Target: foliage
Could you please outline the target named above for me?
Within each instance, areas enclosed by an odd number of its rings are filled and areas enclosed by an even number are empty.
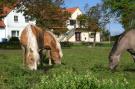
[[[4,5],[5,6],[9,6],[10,7],[14,5],[17,1],[18,0],[0,0],[0,8]]]
[[[0,43],[0,49],[21,49],[20,44],[19,42],[3,42],[5,43]]]
[[[102,29],[101,34],[102,41],[109,41],[110,39],[110,34],[109,30]]]
[[[24,11],[25,13],[23,14],[31,19],[34,19],[32,18],[36,19],[37,23],[37,25],[41,25],[40,26],[45,28],[46,26],[46,28],[55,27],[65,27],[65,23],[66,25],[65,21],[66,21],[68,17],[68,13],[57,4],[63,1],[61,0],[28,0],[30,1],[26,0],[21,0],[22,2],[20,7],[18,7],[20,11]],[[25,6],[22,6],[23,5]]]
[[[103,0],[104,6],[104,7],[106,10],[106,14],[108,14],[112,16],[110,17],[114,17],[118,19],[119,21],[123,26],[126,30],[128,30],[134,28],[135,28],[135,0],[112,0],[114,1],[110,0]]]
[[[66,41],[68,42],[63,42],[59,43],[61,44],[61,47],[69,47],[73,46],[73,43]]]
[[[54,29],[54,27],[61,28],[60,30],[59,28],[57,32],[60,32],[64,30],[62,29],[66,30],[66,28],[64,28],[66,25],[66,21],[68,18],[69,14],[65,9],[60,7],[64,2],[63,0],[1,0],[0,3],[0,8],[4,8],[3,7],[7,6],[11,8],[12,10],[15,7],[17,7],[18,12],[24,12],[25,17],[26,17],[30,20],[36,20],[36,24],[43,28],[47,28]],[[0,11],[1,13],[3,12],[1,11]],[[0,9],[1,10],[3,9]]]
[[[68,88],[73,89],[115,89],[113,88],[122,89],[127,89],[128,87],[128,83],[126,79],[122,79],[114,80],[111,79],[107,80],[105,79],[101,80],[97,78],[91,73],[87,73],[84,75],[78,75],[74,73],[73,72],[68,70],[68,71],[64,73],[60,73],[59,75],[54,74],[51,76],[51,80],[49,76],[45,76],[41,77],[41,80],[39,84],[37,84],[35,89],[61,89],[59,88],[66,89],[70,89]]]
[[[19,43],[19,38],[17,37],[11,37],[9,40],[9,42],[14,42]]]
[[[18,37],[11,37],[9,40],[9,41],[1,43],[0,44],[0,49],[20,49],[21,47],[20,48],[20,43]]]

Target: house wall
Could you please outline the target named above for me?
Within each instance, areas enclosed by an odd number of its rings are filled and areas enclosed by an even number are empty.
[[[1,43],[3,38],[4,40],[5,36],[5,32],[6,30],[4,28],[0,28],[0,41]]]
[[[81,32],[81,41],[86,42],[94,42],[94,38],[91,38],[90,35],[92,32]],[[96,42],[100,42],[100,32],[97,32],[96,35]],[[75,34],[67,41],[72,42],[76,42],[75,35]]]
[[[69,24],[69,20],[76,20],[77,21],[77,17],[80,15],[82,15],[82,13],[78,7],[75,12],[72,14],[71,15],[71,16],[67,22],[67,27],[70,31],[71,30],[75,28],[78,28],[79,27],[78,22],[76,22],[76,25],[71,25]]]
[[[25,20],[25,16],[22,15],[24,14],[20,12],[18,13],[15,9],[13,10],[4,18],[4,22],[6,26],[5,28],[6,30],[6,37],[8,40],[11,36],[12,38],[12,33],[11,35],[12,31],[19,31],[19,36],[17,37],[19,37],[22,31],[27,24],[31,23],[35,24],[37,22],[35,21],[30,21],[26,22]],[[14,21],[14,16],[18,16],[18,21],[16,21],[18,22]]]

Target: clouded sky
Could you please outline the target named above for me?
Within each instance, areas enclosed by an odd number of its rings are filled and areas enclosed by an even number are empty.
[[[86,4],[90,5],[88,6],[91,7],[97,4],[97,3],[101,3],[101,0],[64,0],[65,2],[65,3],[64,7],[68,7],[66,8],[71,7],[79,7],[81,10],[82,11],[84,12],[84,8]],[[107,27],[111,33],[111,35],[117,35],[123,32],[124,31],[122,27],[119,23],[113,22],[109,24],[108,23]]]

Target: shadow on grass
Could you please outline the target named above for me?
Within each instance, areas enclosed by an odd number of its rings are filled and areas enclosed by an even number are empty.
[[[124,71],[129,72],[135,72],[135,69],[131,68],[127,68],[125,69],[124,70]]]
[[[93,71],[109,71],[109,68],[106,66],[100,64],[96,64],[90,69]]]

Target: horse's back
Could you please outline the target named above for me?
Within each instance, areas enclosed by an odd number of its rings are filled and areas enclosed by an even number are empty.
[[[41,42],[42,38],[41,40],[42,36],[41,38],[42,34],[42,30],[38,27],[34,25],[29,24],[29,25],[26,26],[22,32],[20,38],[20,43],[23,45],[27,45],[28,37],[27,30],[28,32],[28,26],[30,26],[30,30],[32,30],[32,33],[35,35],[36,39],[40,40]]]
[[[52,35],[53,33],[46,31],[44,33],[44,47],[48,49],[52,47],[56,46],[56,42],[54,37]]]

